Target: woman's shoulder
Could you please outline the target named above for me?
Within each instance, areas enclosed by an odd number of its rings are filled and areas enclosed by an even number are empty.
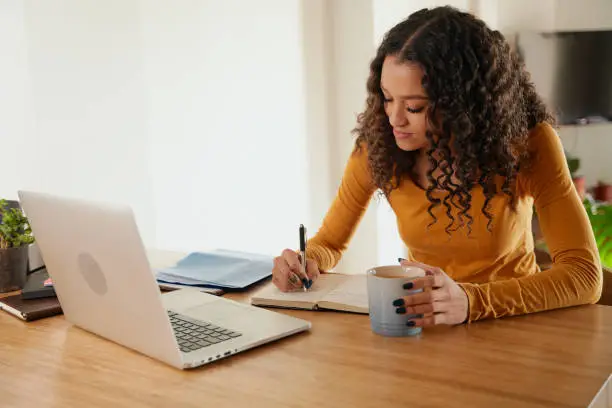
[[[367,142],[365,141],[363,141],[357,140],[353,142],[352,152],[351,154],[359,157],[363,159],[364,158],[368,159],[367,158],[369,147]]]
[[[565,158],[564,149],[559,135],[553,126],[547,122],[539,123],[530,130],[527,145],[529,162],[534,165],[543,161],[557,161],[561,158]]]
[[[354,162],[352,163],[359,164],[362,168],[364,165],[367,169],[368,165],[369,147],[367,143],[362,141],[362,142],[357,141],[353,143],[351,152],[349,158],[349,162]]]
[[[529,133],[528,142],[530,149],[536,149],[541,146],[545,145],[544,146],[552,144],[560,143],[560,139],[558,134],[554,127],[550,123],[546,122],[540,122],[530,129]]]
[[[567,171],[567,164],[564,150],[561,139],[553,126],[546,122],[542,122],[533,127],[530,131],[527,144],[528,153],[526,165],[522,166],[521,175],[531,184],[535,183],[540,184],[554,180],[557,175],[562,174]]]
[[[369,150],[367,143],[363,142],[354,142],[346,164],[345,175],[352,174],[356,176],[363,181],[372,182],[372,175],[368,158]]]

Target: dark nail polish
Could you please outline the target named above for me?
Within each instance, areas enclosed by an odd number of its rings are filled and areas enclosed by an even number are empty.
[[[404,304],[404,300],[401,298],[394,300],[392,304],[397,307],[405,305]]]
[[[304,278],[301,279],[303,280],[301,280],[303,284],[307,289],[308,287],[308,279]]]
[[[405,259],[400,257],[399,259],[398,257],[398,262],[401,263],[403,261],[405,261]]]
[[[396,313],[399,314],[405,314],[406,312],[406,308],[404,307],[400,307],[396,309]]]
[[[405,289],[411,289],[413,288],[413,284],[412,282],[408,282],[403,285],[404,290]]]
[[[308,289],[312,286],[313,282],[310,278],[308,281],[307,287],[306,285],[307,289]]]
[[[405,324],[410,327],[416,326],[414,325],[417,324],[413,321],[409,321]]]

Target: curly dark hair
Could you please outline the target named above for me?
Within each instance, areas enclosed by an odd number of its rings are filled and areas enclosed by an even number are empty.
[[[428,212],[433,219],[431,225],[437,221],[432,211],[437,206],[443,205],[450,220],[445,232],[453,231],[466,223],[470,234],[473,218],[469,213],[472,206],[471,190],[478,184],[482,187],[485,197],[482,213],[488,218],[487,229],[491,229],[492,215],[488,209],[490,202],[499,190],[507,195],[513,209],[516,210],[515,183],[519,169],[528,162],[527,142],[529,130],[541,122],[555,123],[555,118],[542,101],[522,63],[500,32],[489,29],[483,21],[468,13],[447,6],[417,11],[395,26],[386,34],[371,63],[367,87],[368,93],[365,110],[359,115],[357,126],[354,131],[357,135],[355,149],[366,147],[374,182],[385,196],[398,186],[405,176],[417,181],[414,166],[419,153],[415,151],[403,151],[396,144],[384,106],[384,98],[380,85],[383,62],[387,56],[396,56],[399,62],[418,63],[424,72],[422,84],[429,100],[427,111],[428,130],[426,134],[430,147],[426,153],[432,168],[426,173],[429,184],[425,193],[430,203]],[[459,210],[458,226],[454,228],[455,218],[451,212],[452,205]],[[442,200],[433,196],[436,189],[446,193]]]

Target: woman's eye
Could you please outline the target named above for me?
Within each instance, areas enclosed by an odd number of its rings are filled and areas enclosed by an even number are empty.
[[[424,107],[413,108],[411,107],[407,107],[407,111],[414,114],[422,112],[424,109]]]
[[[384,97],[383,99],[384,103],[388,103],[392,101],[390,98],[388,98]]]

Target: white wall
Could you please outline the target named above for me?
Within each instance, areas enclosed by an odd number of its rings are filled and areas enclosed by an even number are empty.
[[[368,77],[370,60],[374,55],[375,49],[371,41],[373,33],[372,8],[370,0],[335,0],[330,3],[329,13],[332,17],[332,31],[331,43],[333,47],[331,81],[334,91],[332,95],[332,126],[334,137],[331,141],[335,157],[332,166],[333,183],[336,189],[339,185],[345,165],[354,146],[354,135],[350,134],[356,125],[357,116],[364,108],[367,94],[365,85]],[[384,238],[378,237],[376,214],[375,210],[376,202],[372,201],[360,223],[341,261],[336,269],[341,272],[354,273],[363,273],[368,268],[378,263],[377,241]]]
[[[478,15],[492,27],[499,30],[505,34],[510,34],[518,30],[559,31],[574,31],[608,29],[612,29],[612,3],[608,0],[474,0],[474,8]]]
[[[24,12],[24,3],[20,0],[1,0],[0,5],[0,89],[2,89],[0,100],[0,151],[3,169],[0,178],[0,197],[11,199],[17,199],[16,192],[28,169],[32,165],[28,159],[28,154],[24,137],[30,124],[28,107],[29,101],[28,95],[29,81],[27,66],[27,59],[26,36],[23,16]]]
[[[145,86],[142,74],[143,64],[141,52],[137,2],[133,1],[112,0],[104,2],[104,7],[96,0],[31,1],[23,2],[23,24],[25,28],[25,41],[18,45],[28,54],[27,64],[20,67],[29,76],[23,91],[29,98],[26,115],[28,122],[21,137],[30,163],[18,177],[11,190],[17,187],[47,191],[66,195],[130,203],[137,214],[145,240],[151,243],[155,234],[151,185],[147,170],[149,157],[145,120]]]
[[[612,3],[608,0],[554,0],[555,30],[587,30],[612,29]]]
[[[304,64],[304,73],[303,82],[304,86],[305,132],[308,175],[308,199],[310,206],[310,214],[308,228],[309,237],[315,234],[335,195],[337,187],[337,157],[336,140],[338,136],[334,127],[335,113],[333,98],[336,90],[331,71],[334,65],[334,48],[332,39],[332,15],[329,11],[331,6],[329,0],[310,0],[301,2],[302,49]]]
[[[179,0],[171,2],[142,0],[141,5],[149,115],[147,125],[151,148],[150,172],[154,186],[153,200],[156,204],[157,245],[166,248],[189,249],[220,247],[277,254],[285,247],[298,247],[298,223],[310,225],[308,195],[304,108],[303,57],[301,47],[300,1],[265,0],[246,2],[240,0],[208,1]]]
[[[555,0],[477,0],[475,3],[475,14],[481,18],[493,29],[498,30],[504,34],[509,36],[513,34],[518,30],[531,29],[535,27],[540,30],[545,31],[551,30],[554,26],[554,6]]]

